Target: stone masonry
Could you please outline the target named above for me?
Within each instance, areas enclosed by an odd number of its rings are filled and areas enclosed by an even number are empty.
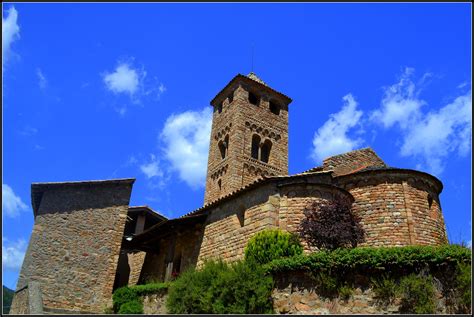
[[[200,229],[180,229],[173,235],[160,238],[158,250],[148,254],[149,260],[142,273],[163,280],[166,262],[167,270],[181,271],[188,266],[200,266],[206,259],[219,258],[229,261],[242,260],[247,242],[256,233],[267,228],[278,228],[291,232],[298,233],[304,210],[313,202],[345,198],[352,201],[352,210],[360,216],[366,236],[365,246],[383,246],[434,245],[447,243],[446,232],[439,200],[442,185],[440,181],[431,175],[419,171],[389,167],[370,147],[330,157],[324,160],[322,165],[296,175],[287,175],[288,165],[288,105],[292,100],[275,91],[252,73],[247,76],[238,75],[211,101],[214,111],[209,153],[208,172],[204,206],[182,217],[182,221],[197,215],[201,215]],[[159,235],[168,230],[166,224],[157,229],[151,228],[148,237],[137,237],[137,244],[151,245],[153,235]],[[178,261],[180,268],[170,268],[170,260],[165,260],[167,254],[182,254],[183,260]],[[272,145],[267,154],[261,149],[267,139]],[[176,243],[176,234],[183,240],[192,242],[187,244]],[[303,243],[306,252],[315,252]],[[275,104],[279,105],[279,111],[275,111]],[[258,142],[254,142],[255,135]]]
[[[34,226],[17,285],[18,291],[30,285],[32,281],[39,282],[45,310],[50,309],[54,312],[101,312],[110,303],[117,264],[132,186],[134,179],[61,183],[41,183],[32,185],[32,192],[35,221]],[[27,296],[20,296],[14,295],[11,313],[22,313],[29,304],[21,302],[28,300]]]
[[[390,167],[369,147],[326,158],[321,165],[296,175],[288,175],[288,117],[290,98],[273,89],[252,73],[247,76],[237,75],[210,101],[214,109],[208,161],[204,206],[178,218],[168,219],[145,206],[128,207],[134,179],[57,183],[32,184],[32,201],[35,218],[35,223],[20,275],[12,305],[11,313],[28,313],[32,302],[29,293],[36,288],[42,296],[44,312],[89,312],[100,313],[110,306],[113,290],[121,286],[169,280],[190,267],[200,267],[206,260],[219,258],[229,262],[242,259],[249,239],[259,231],[269,228],[277,228],[297,234],[306,208],[313,203],[345,199],[350,201],[352,210],[360,216],[366,239],[362,246],[440,245],[448,242],[439,196],[443,188],[441,181],[429,174],[420,171]],[[276,310],[291,312],[325,313],[298,299],[307,295],[291,291],[293,306]],[[363,302],[371,294],[359,293],[352,312],[369,313],[375,309]],[[273,295],[275,299],[287,297],[287,290],[283,288]],[[347,313],[343,310],[328,308],[330,312]],[[318,252],[308,247],[303,243],[305,252]]]
[[[210,102],[214,109],[210,143],[206,186],[205,203],[209,203],[246,185],[258,178],[267,175],[286,175],[288,171],[288,105],[292,100],[270,88],[253,75],[254,80],[246,76],[238,75]],[[266,160],[265,153],[269,154]]]

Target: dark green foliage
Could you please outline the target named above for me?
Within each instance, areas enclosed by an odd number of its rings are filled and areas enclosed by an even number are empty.
[[[130,301],[123,304],[118,312],[120,314],[143,314],[143,305],[141,301],[142,300],[137,299],[137,300]]]
[[[3,291],[2,295],[3,299],[3,310],[2,308],[3,314],[8,314],[10,309],[14,293],[14,291],[4,286],[3,287]]]
[[[371,281],[373,286],[373,290],[375,294],[375,297],[379,305],[386,306],[393,303],[397,293],[397,285],[395,281],[391,278],[384,274],[384,275],[380,276],[377,278],[372,278]]]
[[[284,257],[291,257],[297,255],[302,254],[303,249],[297,236],[293,234],[276,229],[268,229],[257,233],[250,239],[245,250],[245,260],[248,262],[254,262],[258,264],[264,264],[276,259]]]
[[[137,285],[129,287],[127,286],[119,288],[113,293],[113,312],[120,312],[122,306],[127,303],[135,301],[141,302],[140,296],[148,294],[158,293],[164,291],[169,287],[169,283],[152,283],[148,284],[142,285]]]
[[[352,249],[338,249],[332,252],[326,251],[317,252],[307,255],[300,255],[290,258],[284,258],[275,260],[265,265],[266,270],[270,272],[288,271],[305,269],[311,271],[332,270],[336,275],[338,272],[359,271],[369,273],[379,273],[387,271],[401,273],[419,270],[427,265],[434,267],[444,264],[470,263],[471,259],[471,253],[470,249],[455,245],[444,245],[442,246],[417,246],[395,247],[360,247]]]
[[[354,292],[354,290],[351,286],[347,285],[343,285],[338,288],[338,294],[341,299],[346,300],[350,299]]]
[[[350,247],[354,248],[360,243],[365,242],[363,226],[360,223],[360,218],[352,212],[349,201],[344,200],[339,201],[325,202],[326,203],[315,202],[305,208],[304,213],[305,217],[300,224],[300,236],[307,241],[309,245],[319,249],[334,250],[338,248]]]
[[[431,314],[435,313],[436,306],[435,303],[435,290],[431,276],[421,276],[414,274],[410,274],[410,275],[403,277],[400,282],[399,291],[398,289],[401,298],[400,313]]]
[[[131,286],[130,288],[139,296],[143,296],[149,294],[154,294],[162,292],[167,290],[169,286],[169,283],[150,283],[148,284]]]
[[[456,293],[457,303],[457,313],[467,313],[467,314],[471,313],[471,269],[471,265],[465,264],[459,264],[456,271],[456,287],[457,295]]]
[[[253,265],[240,261],[230,265],[220,261],[210,261],[205,263],[201,270],[189,270],[180,275],[173,283],[170,287],[167,303],[167,308],[170,313],[188,314],[192,313],[245,314],[250,313],[254,314],[265,313],[273,313],[272,304],[270,300],[273,281],[270,276],[266,276],[260,266]]]
[[[338,277],[325,271],[321,271],[314,274],[313,277],[318,286],[318,290],[320,295],[324,297],[330,298],[334,298],[338,296],[340,285],[341,284]]]
[[[115,312],[119,311],[122,305],[128,302],[134,301],[139,299],[138,295],[130,288],[126,286],[125,287],[121,287],[116,290],[113,294],[113,307]]]

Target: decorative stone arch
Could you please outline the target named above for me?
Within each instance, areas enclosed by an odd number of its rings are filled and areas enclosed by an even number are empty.
[[[272,146],[272,142],[268,139],[266,139],[262,145],[260,149],[260,160],[265,163],[268,163],[270,159],[270,154]]]
[[[255,134],[252,136],[251,151],[251,157],[258,160],[259,158],[259,150],[260,146],[261,138],[259,135]]]
[[[229,140],[229,135],[225,135],[227,136],[224,139],[224,140],[219,141],[218,145],[220,154],[222,159],[226,158],[228,154]]]

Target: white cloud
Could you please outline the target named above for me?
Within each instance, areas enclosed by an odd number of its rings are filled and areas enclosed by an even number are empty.
[[[151,154],[150,157],[150,162],[145,164],[140,165],[140,170],[148,177],[146,178],[159,177],[163,177],[163,173],[159,167],[159,163],[155,156],[156,155]]]
[[[122,107],[115,108],[115,111],[122,117],[124,117],[127,111],[127,107],[125,106],[120,106]]]
[[[201,111],[187,111],[183,113],[171,115],[166,121],[165,125],[160,135],[161,140],[164,144],[164,149],[165,155],[171,164],[172,168],[179,173],[180,179],[184,181],[193,188],[197,188],[205,185],[210,136],[212,121],[212,112],[210,107],[206,107]]]
[[[468,153],[471,145],[472,115],[472,99],[470,91],[465,95],[459,96],[452,102],[437,111],[432,111],[428,113],[421,118],[416,123],[405,130],[403,144],[401,148],[401,154],[404,156],[411,156],[420,157],[431,172],[438,174],[442,172],[445,164],[445,160],[450,153],[457,151],[459,155],[464,156]]]
[[[343,97],[344,105],[338,113],[331,114],[329,119],[318,129],[314,136],[313,141],[312,156],[315,161],[319,162],[328,157],[337,154],[349,151],[361,145],[363,140],[359,138],[350,138],[348,135],[349,130],[357,126],[360,122],[363,112],[357,109],[358,104],[352,95],[350,94]]]
[[[156,77],[148,78],[147,72],[143,66],[139,68],[134,66],[133,63],[134,58],[133,57],[126,61],[119,62],[113,72],[103,72],[101,75],[106,88],[115,95],[118,96],[124,95],[130,98],[130,101],[134,104],[143,105],[142,100],[145,98],[153,98],[156,100],[160,99],[161,95],[167,90],[163,83],[160,83]],[[128,108],[122,99],[120,106],[116,105],[114,107],[115,111],[122,117],[128,112]]]
[[[11,187],[6,184],[2,184],[2,209],[4,214],[9,217],[15,217],[19,215],[21,211],[27,210],[27,205],[21,200],[22,199],[15,194]]]
[[[132,96],[136,93],[139,88],[141,74],[139,70],[135,69],[130,65],[126,63],[120,63],[116,68],[114,72],[110,73],[106,73],[103,75],[103,79],[106,86],[109,90],[115,93],[127,93]]]
[[[25,254],[26,248],[26,243],[24,239],[20,239],[12,243],[7,239],[3,237],[2,248],[2,265],[4,270],[12,270],[16,271],[20,270],[22,265]]]
[[[20,28],[17,22],[18,18],[18,13],[12,5],[7,12],[6,18],[3,18],[2,14],[2,66],[6,63],[12,54],[11,48],[12,44],[16,39],[20,38]]]
[[[26,125],[19,133],[23,136],[32,136],[36,134],[37,134],[38,130],[39,129]]]
[[[45,76],[39,67],[38,69],[37,67],[36,73],[38,77],[38,84],[40,88],[40,89],[44,90],[48,86],[48,82]]]
[[[418,99],[416,87],[410,77],[414,73],[414,68],[406,68],[398,83],[391,86],[385,89],[385,95],[381,104],[381,108],[373,112],[371,118],[372,120],[381,122],[385,128],[389,128],[397,124],[402,128],[406,128],[419,118],[421,114],[420,109],[425,103],[423,100]]]
[[[407,68],[398,83],[385,89],[385,95],[381,103],[381,108],[372,113],[371,119],[387,128],[398,126],[402,134],[402,143],[400,149],[400,155],[415,157],[421,161],[417,168],[427,168],[429,172],[436,174],[442,173],[449,154],[457,151],[462,157],[468,153],[471,145],[472,116],[472,102],[471,91],[455,98],[455,100],[437,110],[432,110],[425,113],[421,108],[428,103],[418,97],[420,91],[411,79],[414,69]],[[422,83],[427,76],[426,73],[421,81]]]
[[[165,92],[166,91],[166,87],[161,83],[159,87],[158,88],[159,93],[161,94]]]

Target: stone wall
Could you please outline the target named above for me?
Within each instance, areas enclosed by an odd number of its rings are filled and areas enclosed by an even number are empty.
[[[151,314],[168,314],[168,312],[166,308],[167,292],[168,291],[163,291],[156,294],[152,294],[148,295],[142,297],[143,302],[144,314],[148,315]]]
[[[271,183],[252,190],[228,202],[224,202],[217,207],[209,211],[209,215],[205,227],[204,236],[199,256],[200,265],[205,258],[219,258],[231,262],[243,258],[245,248],[250,238],[259,231],[270,228],[278,228],[291,232],[298,233],[299,225],[304,216],[303,212],[304,208],[313,202],[344,198],[352,201],[351,195],[347,192],[334,186],[316,183],[312,183],[308,179],[304,181],[286,184]],[[306,252],[310,250],[304,243]]]
[[[303,184],[292,184],[282,187],[281,188],[281,195],[279,221],[279,228],[299,235],[300,230],[299,226],[304,217],[304,209],[314,203],[321,203],[332,200],[345,199],[351,202],[353,199],[349,193],[333,186],[315,183],[313,184],[301,183]],[[302,241],[305,253],[306,252],[316,251],[309,247],[305,241]]]
[[[353,211],[361,217],[361,222],[366,234],[365,246],[389,246],[420,245],[437,245],[447,243],[446,232],[438,196],[441,189],[432,176],[419,172],[407,170],[381,170],[379,171],[371,171],[349,175],[338,178],[338,182],[354,196]]]
[[[201,265],[204,259],[219,258],[229,261],[234,261],[242,258],[244,254],[244,249],[249,239],[256,233],[266,228],[277,227],[277,223],[279,200],[276,190],[272,185],[261,186],[258,190],[245,193],[229,202],[224,202],[215,208],[209,211],[209,215],[204,230],[204,235],[198,258],[198,266]]]
[[[129,267],[130,267],[130,271],[128,283],[129,286],[137,284],[139,280],[142,269],[146,254],[146,252],[131,252],[127,254]]]
[[[14,295],[9,313],[12,314],[29,314],[29,305],[28,286],[26,285],[21,288],[17,288]]]
[[[400,298],[394,298],[392,302],[386,303],[380,300],[376,295],[370,283],[370,277],[362,275],[355,276],[356,282],[350,296],[346,298],[338,296],[332,298],[322,295],[318,288],[318,284],[309,276],[304,272],[293,271],[278,274],[274,276],[275,285],[272,291],[271,297],[275,314],[304,314],[308,315],[333,314],[400,314],[400,310],[401,302]],[[158,293],[143,296],[144,314],[168,314],[166,307],[167,292],[163,291]],[[446,306],[446,300],[443,296],[442,285],[437,283],[435,293],[436,314],[443,314],[452,313]]]
[[[32,281],[39,282],[45,308],[91,312],[100,312],[111,303],[112,291],[133,181],[115,183],[111,181],[99,183],[92,182],[82,183],[70,183],[47,185],[42,189],[39,207],[36,211],[35,223],[16,289],[20,289]],[[13,298],[19,308],[27,303],[18,303],[18,298]],[[22,311],[13,309],[12,313],[18,313]]]
[[[353,290],[353,294],[348,298],[344,299],[340,297],[330,298],[321,295],[315,282],[303,272],[285,272],[285,273],[275,277],[275,287],[272,292],[272,296],[275,313],[280,314],[351,314],[400,314],[400,299],[396,298],[392,303],[384,305],[375,295],[374,291],[368,283],[369,279],[367,276],[356,276],[358,281]],[[436,289],[436,314],[444,314],[448,313],[442,293],[440,289]]]

